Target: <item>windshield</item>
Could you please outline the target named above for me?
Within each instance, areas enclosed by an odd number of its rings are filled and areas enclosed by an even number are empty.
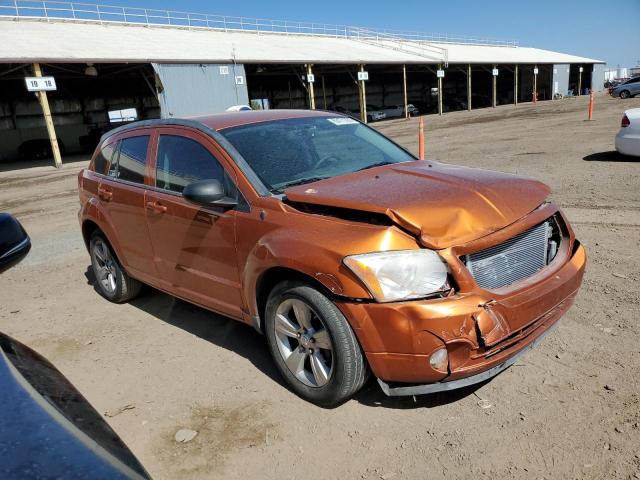
[[[223,129],[219,132],[235,147],[269,190],[273,193],[282,193],[287,187],[333,177],[376,166],[415,160],[410,154],[374,130],[350,118],[342,117],[309,117],[301,118],[278,120]]]

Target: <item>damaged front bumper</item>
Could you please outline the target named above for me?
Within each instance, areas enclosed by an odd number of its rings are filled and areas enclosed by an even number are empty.
[[[445,391],[449,391],[458,389],[481,383],[494,377],[515,363],[523,355],[535,347],[556,327],[555,323],[532,342],[521,349],[517,353],[503,361],[503,362],[483,372],[456,380],[439,382],[421,385],[399,386],[392,386],[378,378],[377,380],[383,391],[387,396],[407,396],[429,394]]]
[[[338,305],[349,320],[363,348],[372,371],[386,395],[416,395],[456,389],[484,381],[506,369],[544,337],[573,303],[582,281],[586,260],[585,248],[572,238],[573,247],[563,260],[520,288],[499,295],[481,290],[469,291],[441,299],[387,304],[346,302]],[[433,352],[446,347],[448,354],[448,366],[445,371],[437,370],[430,365],[429,359]],[[488,313],[491,318],[505,320],[493,330],[485,325]]]

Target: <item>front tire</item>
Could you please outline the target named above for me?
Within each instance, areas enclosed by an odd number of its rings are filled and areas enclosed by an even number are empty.
[[[302,398],[323,407],[333,407],[347,400],[361,388],[366,379],[366,364],[358,342],[348,322],[333,302],[317,289],[307,284],[300,282],[285,281],[277,285],[272,291],[267,302],[265,312],[265,332],[269,349],[278,369],[291,389]]]
[[[140,292],[142,285],[138,280],[132,278],[124,271],[117,258],[111,246],[102,233],[97,231],[92,234],[90,242],[90,254],[92,263],[92,267],[96,280],[96,287],[100,294],[108,300],[118,304],[132,299],[137,296]]]
[[[622,99],[626,99],[631,97],[630,92],[628,90],[624,90],[620,92],[620,98]]]

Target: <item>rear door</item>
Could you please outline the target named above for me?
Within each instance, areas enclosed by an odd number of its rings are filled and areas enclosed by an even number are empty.
[[[187,184],[203,179],[219,179],[225,186],[228,196],[235,197],[238,193],[232,174],[224,168],[219,151],[211,139],[194,130],[178,127],[160,127],[158,132],[155,161],[155,167],[152,171],[155,187],[147,192],[145,201],[147,222],[152,241],[158,275],[169,291],[208,308],[236,318],[242,318],[242,300],[236,254],[236,210],[224,211],[220,209],[206,208],[188,202],[182,196],[182,191]]]
[[[143,279],[156,273],[153,259],[148,228],[146,223],[144,199],[147,174],[147,161],[150,151],[152,129],[143,129],[126,132],[118,137],[112,159],[107,168],[107,175],[101,178],[98,187],[98,196],[110,223],[115,230],[116,238],[111,240],[117,243],[120,259],[132,275]]]

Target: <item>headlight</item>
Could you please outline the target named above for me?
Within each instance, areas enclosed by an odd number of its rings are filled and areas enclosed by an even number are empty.
[[[344,258],[345,265],[357,276],[362,280],[377,301],[384,302],[421,298],[448,289],[447,280],[448,269],[446,264],[436,252],[429,250],[422,249],[420,250],[410,250],[381,252],[349,256]]]

